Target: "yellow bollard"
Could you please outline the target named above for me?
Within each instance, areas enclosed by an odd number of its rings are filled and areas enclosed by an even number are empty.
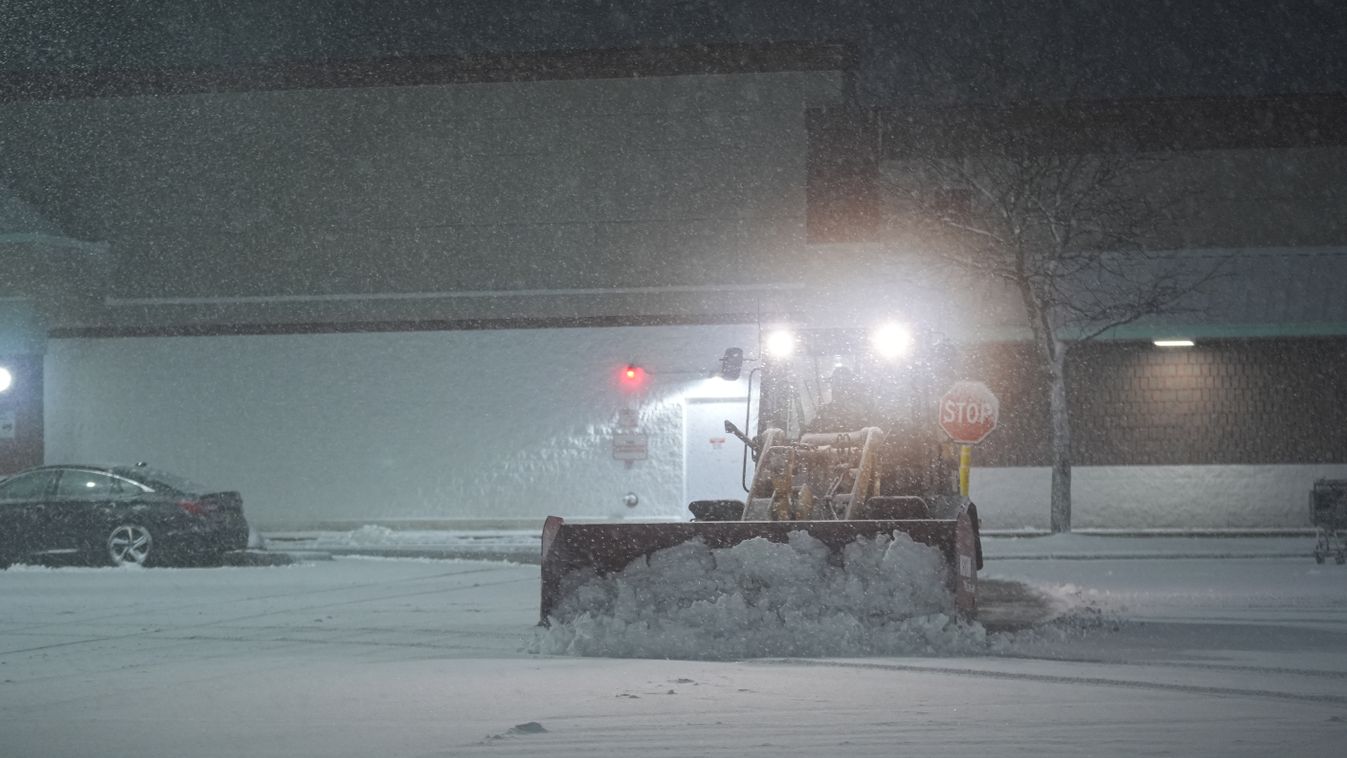
[[[962,496],[968,497],[970,488],[971,453],[972,447],[968,445],[962,445],[960,451],[960,467],[959,472],[960,492]]]

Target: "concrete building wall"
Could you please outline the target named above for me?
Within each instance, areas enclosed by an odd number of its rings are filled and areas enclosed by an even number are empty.
[[[838,150],[812,154],[807,108],[843,99],[845,74],[817,62],[797,71],[778,63],[752,71],[586,76],[553,79],[444,81],[433,66],[399,84],[362,68],[349,86],[227,87],[14,99],[0,106],[0,134],[15,160],[0,167],[0,179],[79,238],[108,241],[106,296],[58,311],[43,373],[46,461],[146,461],[243,493],[260,526],[481,520],[533,524],[544,515],[682,517],[688,398],[728,391],[703,379],[722,348],[755,342],[754,318],[794,314],[811,325],[862,325],[881,312],[940,329],[966,346],[968,375],[988,381],[1002,398],[1003,426],[977,453],[973,490],[991,527],[1044,526],[1047,519],[1046,419],[1041,388],[1023,353],[1023,319],[1006,290],[936,274],[930,244],[905,227],[901,203],[851,192],[856,183],[925,192],[918,176],[876,145],[856,158],[857,135],[837,134]],[[1234,341],[1175,355],[1118,343],[1081,349],[1074,367],[1077,526],[1302,526],[1304,495],[1315,476],[1343,474],[1342,343]],[[1332,213],[1347,183],[1337,142],[1204,148],[1200,140],[1180,148],[1155,181],[1196,184],[1189,224],[1156,244],[1192,248],[1339,244],[1347,227]],[[1309,289],[1290,287],[1252,313],[1238,297],[1206,327],[1238,334],[1343,334],[1338,310],[1278,306]],[[627,464],[613,459],[613,434],[625,409],[648,436],[648,459]],[[613,377],[629,361],[647,367],[650,382],[639,396],[623,393]],[[1316,276],[1290,262],[1280,268],[1283,284]],[[632,512],[620,503],[629,491],[642,499]]]
[[[482,521],[535,525],[547,516],[679,518],[683,513],[683,404],[688,397],[744,397],[745,386],[707,377],[725,346],[755,346],[755,329],[729,326],[338,334],[189,338],[53,339],[46,360],[47,462],[147,462],[215,487],[241,490],[248,515],[263,529],[300,525]],[[636,430],[648,435],[648,459],[631,463],[613,459],[613,437],[624,409],[632,411]],[[630,361],[646,370],[646,380],[637,391],[623,387],[617,374]],[[622,505],[628,491],[641,498],[635,510]]]
[[[749,325],[213,337],[178,337],[52,340],[46,363],[47,461],[146,461],[212,485],[242,490],[249,514],[262,528],[485,522],[531,526],[549,513],[575,517],[685,518],[685,417],[688,402],[698,398],[744,398],[745,386],[706,378],[724,347],[735,345],[755,353],[757,330]],[[1261,394],[1236,381],[1227,389],[1205,388],[1214,403],[1244,410],[1188,419],[1165,409],[1190,400],[1152,400],[1149,380],[1196,382],[1203,374],[1181,377],[1177,367],[1218,363],[1128,346],[1100,346],[1092,360],[1126,390],[1104,389],[1077,373],[1078,462],[1075,473],[1076,525],[1081,528],[1280,528],[1308,526],[1307,496],[1315,477],[1347,476],[1341,425],[1300,439]],[[1040,406],[982,353],[969,360],[1000,396],[1005,414],[1000,428],[975,452],[972,491],[989,529],[1046,528],[1049,492]],[[648,459],[628,465],[613,458],[613,437],[627,408],[648,438]],[[1240,366],[1248,383],[1268,374],[1272,359],[1235,346],[1208,352],[1224,365]],[[1106,399],[1117,391],[1133,397],[1157,434],[1136,435]],[[1331,410],[1344,394],[1329,388],[1303,400],[1307,422],[1333,424]],[[649,379],[638,392],[624,390],[616,374],[629,362],[643,366]],[[1231,443],[1205,445],[1201,455],[1184,457],[1184,439],[1207,434]],[[1299,388],[1313,386],[1312,373],[1292,372]],[[635,510],[621,505],[628,491],[641,498]],[[1107,367],[1124,364],[1146,367],[1144,374]],[[723,484],[731,495],[739,482],[729,475]]]
[[[1178,222],[1167,227],[1156,245],[1174,249],[1332,246],[1347,243],[1347,216],[1338,211],[1347,204],[1347,147],[1321,145],[1310,147],[1290,147],[1232,150],[1210,150],[1165,154],[1147,179],[1156,196],[1173,198],[1174,206],[1167,209]],[[1181,188],[1182,192],[1166,192],[1167,187]]]
[[[1139,187],[1153,204],[1156,215],[1143,229],[1145,243],[1155,250],[1253,249],[1340,246],[1347,242],[1347,217],[1338,211],[1347,203],[1347,148],[1330,144],[1301,147],[1260,147],[1153,152],[1137,155],[1135,164],[1127,167],[1129,184]],[[875,172],[883,200],[874,214],[877,220],[873,237],[920,251],[938,240],[927,219],[933,208],[948,211],[941,203],[974,201],[972,197],[949,197],[949,192],[967,192],[968,188],[948,188],[919,160],[887,160]]]
[[[1347,464],[1122,466],[1075,466],[1072,475],[1072,524],[1074,529],[1169,529],[1173,530],[1272,529],[1310,528],[1309,497],[1314,481],[1321,478],[1347,478]],[[976,451],[969,492],[987,529],[1049,529],[1050,470],[1046,467],[1001,468],[979,465]]]
[[[17,159],[0,170],[18,194],[61,219],[71,234],[109,242],[117,267],[106,283],[110,302],[127,305],[96,316],[98,324],[190,319],[286,319],[285,297],[308,297],[480,292],[489,295],[641,287],[752,284],[798,278],[809,259],[804,243],[805,107],[840,97],[841,74],[829,71],[784,72],[215,92],[11,102],[0,108],[0,128]],[[373,320],[393,316],[460,318],[500,315],[492,297],[451,300],[344,302],[317,317]],[[146,300],[194,304],[191,312],[139,308]],[[266,298],[267,302],[229,311],[230,298]],[[538,300],[515,300],[513,316],[527,316]]]

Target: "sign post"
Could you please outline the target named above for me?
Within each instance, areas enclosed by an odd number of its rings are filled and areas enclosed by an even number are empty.
[[[961,445],[960,454],[960,492],[966,498],[969,494],[969,481],[971,466],[971,447],[986,438],[997,426],[999,419],[999,401],[984,383],[972,381],[958,381],[941,398],[939,404],[939,424],[951,440]]]

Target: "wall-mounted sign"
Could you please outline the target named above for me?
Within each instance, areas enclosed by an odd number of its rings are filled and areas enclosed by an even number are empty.
[[[634,430],[638,425],[638,414],[634,409],[628,408],[622,408],[618,410],[617,426],[625,430]]]
[[[613,459],[630,461],[637,460],[646,460],[648,456],[648,434],[644,432],[636,432],[620,431],[613,434]]]

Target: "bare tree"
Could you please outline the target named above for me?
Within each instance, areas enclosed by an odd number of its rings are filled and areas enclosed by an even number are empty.
[[[1136,321],[1190,309],[1188,297],[1222,272],[1220,264],[1172,252],[1186,235],[1178,232],[1195,191],[1162,153],[1146,153],[1129,125],[1145,122],[1114,101],[1102,100],[1117,74],[1068,27],[1047,29],[1051,42],[1035,48],[1010,37],[960,50],[955,58],[911,56],[876,40],[851,107],[858,114],[873,106],[874,121],[859,132],[874,136],[870,149],[909,175],[888,177],[889,190],[913,215],[908,229],[890,229],[900,235],[915,232],[922,249],[934,251],[959,275],[1003,283],[1018,295],[1048,394],[1052,475],[1050,521],[1052,532],[1070,532],[1072,447],[1068,399],[1067,357],[1072,345],[1091,340]],[[1151,139],[1145,144],[1164,145],[1164,139]]]
[[[1052,532],[1071,531],[1072,446],[1068,399],[1067,355],[1072,345],[1104,335],[1113,329],[1150,316],[1182,310],[1185,298],[1218,273],[1210,266],[1195,271],[1191,261],[1149,247],[1158,229],[1172,221],[1176,197],[1158,198],[1152,177],[1160,159],[1124,152],[1058,153],[1027,146],[982,146],[976,155],[959,157],[919,157],[915,164],[926,175],[923,184],[936,183],[941,201],[920,203],[918,212],[926,224],[937,227],[942,258],[960,272],[1005,283],[1018,294],[1049,393],[1052,474],[1050,520]]]

